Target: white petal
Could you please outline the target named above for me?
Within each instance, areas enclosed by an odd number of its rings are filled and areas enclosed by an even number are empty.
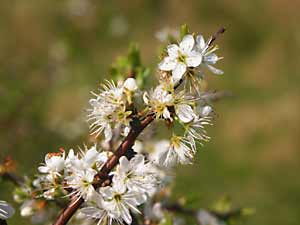
[[[172,72],[172,77],[174,81],[175,82],[179,81],[183,76],[186,71],[186,65],[183,63],[178,63],[174,70]]]
[[[221,70],[214,67],[210,65],[207,65],[207,66],[211,72],[217,75],[222,75],[224,72]]]
[[[49,172],[49,168],[45,166],[40,166],[39,168],[38,166],[38,171],[41,173],[48,173]]]
[[[202,35],[198,35],[196,38],[197,46],[201,49],[199,50],[204,50],[206,46],[205,43],[205,41]]]
[[[131,216],[129,212],[129,209],[125,206],[122,204],[121,203],[121,208],[120,206],[122,213],[121,211],[121,215],[124,220],[127,224],[131,224],[132,220]]]
[[[160,70],[167,71],[173,70],[176,66],[176,59],[174,59],[170,57],[165,57],[162,62],[160,62],[158,66]]]
[[[147,92],[144,92],[143,96],[143,100],[146,105],[149,105],[149,96]]]
[[[189,67],[196,67],[200,65],[202,61],[202,56],[201,54],[194,51],[193,53],[192,51],[191,55],[190,53],[186,59],[186,62]]]
[[[188,35],[184,36],[184,37],[180,44],[180,49],[184,52],[186,53],[191,51],[193,49],[194,45],[194,39],[192,35]]]
[[[113,188],[109,186],[105,186],[107,187],[101,187],[100,190],[101,195],[105,198],[109,199],[113,197]]]
[[[86,208],[82,208],[80,211],[80,212],[89,217],[97,219],[103,218],[102,217],[104,213],[104,210],[98,208],[92,207],[84,207]]]
[[[167,107],[165,107],[163,113],[163,117],[166,119],[170,119],[171,117],[170,116],[170,112],[169,112]]]
[[[184,123],[188,123],[192,121],[196,116],[191,106],[186,104],[181,104],[176,107],[176,113],[180,120]]]
[[[128,78],[124,83],[124,87],[130,91],[133,91],[137,90],[138,87],[137,86],[136,82],[134,78]]]
[[[111,127],[108,123],[106,126],[106,129],[104,130],[105,140],[107,142],[111,140],[112,138],[112,134],[113,136]]]
[[[120,165],[120,169],[125,172],[128,171],[129,167],[129,163],[128,159],[124,156],[122,156],[119,160]]]
[[[12,217],[15,212],[14,208],[4,201],[1,201],[0,210],[0,219],[6,220],[7,219],[11,217]]]
[[[211,114],[213,110],[212,107],[207,105],[208,106],[205,106],[202,108],[200,113],[201,117],[205,117],[210,115],[208,114]]]
[[[144,156],[140,154],[136,154],[138,155],[134,155],[136,156],[130,160],[130,162],[132,169],[137,168],[140,164],[144,164]],[[136,172],[140,172],[142,171],[138,171]]]
[[[215,64],[220,58],[214,53],[210,53],[212,54],[207,55],[204,57],[204,61],[209,64]]]
[[[168,45],[167,49],[168,55],[172,58],[177,58],[179,49],[178,45],[174,44],[170,44],[172,45]]]

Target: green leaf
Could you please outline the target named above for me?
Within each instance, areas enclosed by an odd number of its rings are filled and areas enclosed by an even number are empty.
[[[180,35],[181,39],[186,35],[190,33],[189,30],[188,26],[186,25],[188,24],[183,24],[180,28]]]

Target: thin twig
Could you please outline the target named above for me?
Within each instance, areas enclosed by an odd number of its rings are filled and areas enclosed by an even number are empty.
[[[125,155],[128,150],[131,149],[134,144],[136,139],[140,134],[155,118],[153,114],[149,114],[143,121],[138,120],[140,119],[135,120],[131,130],[127,136],[123,141],[115,152],[113,156],[106,162],[99,173],[95,176],[95,180],[97,181],[94,185],[95,188],[101,187],[102,184],[107,180],[109,172],[118,164],[120,157]],[[70,219],[84,201],[84,199],[73,196],[71,201],[62,211],[53,225],[65,225]],[[210,44],[217,38],[217,36],[226,30],[222,27],[217,33],[213,35]]]

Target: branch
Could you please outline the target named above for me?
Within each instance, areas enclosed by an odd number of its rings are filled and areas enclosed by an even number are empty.
[[[120,157],[125,155],[127,151],[131,149],[136,139],[140,134],[154,119],[156,115],[150,114],[142,121],[137,118],[133,118],[133,123],[131,124],[132,128],[127,136],[120,145],[114,154],[104,165],[99,173],[95,177],[96,181],[94,185],[95,188],[101,187],[102,184],[108,179],[108,175],[111,170],[118,164]],[[71,218],[84,201],[84,199],[73,196],[71,201],[62,211],[53,225],[65,225]],[[221,27],[212,37],[209,45],[216,40],[217,36],[225,31],[225,29]],[[175,89],[183,82],[181,81],[178,86],[175,87]],[[133,74],[129,74],[132,76]]]
[[[100,172],[94,177],[97,181],[94,185],[95,189],[99,187],[107,180],[109,172],[117,165],[119,160],[121,156],[125,155],[128,150],[133,146],[135,141],[138,136],[154,119],[154,115],[149,115],[141,122],[137,122],[140,124],[133,126],[133,127],[127,136],[124,140],[120,145],[114,154],[105,164],[102,168]],[[78,198],[77,196],[74,196],[69,204],[63,210],[58,217],[56,221],[53,225],[65,225],[70,219],[84,201],[82,198]]]
[[[2,178],[6,180],[7,180],[11,182],[15,185],[18,186],[22,186],[24,183],[24,179],[16,174],[11,172],[5,172],[1,174],[0,172],[0,176],[4,177]]]

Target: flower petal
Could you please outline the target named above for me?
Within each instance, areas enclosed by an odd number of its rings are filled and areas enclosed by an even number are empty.
[[[194,40],[194,39],[192,35],[185,35],[183,39],[179,45],[181,50],[186,53],[189,52],[193,49],[195,41]]]
[[[172,70],[172,77],[175,82],[179,81],[183,76],[186,71],[186,65],[183,63],[178,63],[176,67]]]
[[[196,38],[197,47],[202,51],[204,50],[206,46],[205,41],[202,35],[198,35]]]
[[[202,55],[199,53],[195,51],[194,50],[191,54],[190,53],[186,59],[187,66],[192,67],[196,67],[200,65],[202,61]]]
[[[167,71],[173,70],[176,66],[176,60],[171,58],[172,57],[165,57],[162,62],[160,62],[158,66],[160,70]]]
[[[168,55],[172,58],[177,58],[179,49],[178,45],[174,44],[170,44],[172,45],[168,45],[167,48]]]
[[[213,73],[217,75],[222,75],[224,72],[223,71],[212,66],[211,65],[207,65],[208,69]]]
[[[180,120],[184,123],[188,123],[192,121],[196,116],[191,106],[186,104],[181,104],[176,107],[176,113]]]

